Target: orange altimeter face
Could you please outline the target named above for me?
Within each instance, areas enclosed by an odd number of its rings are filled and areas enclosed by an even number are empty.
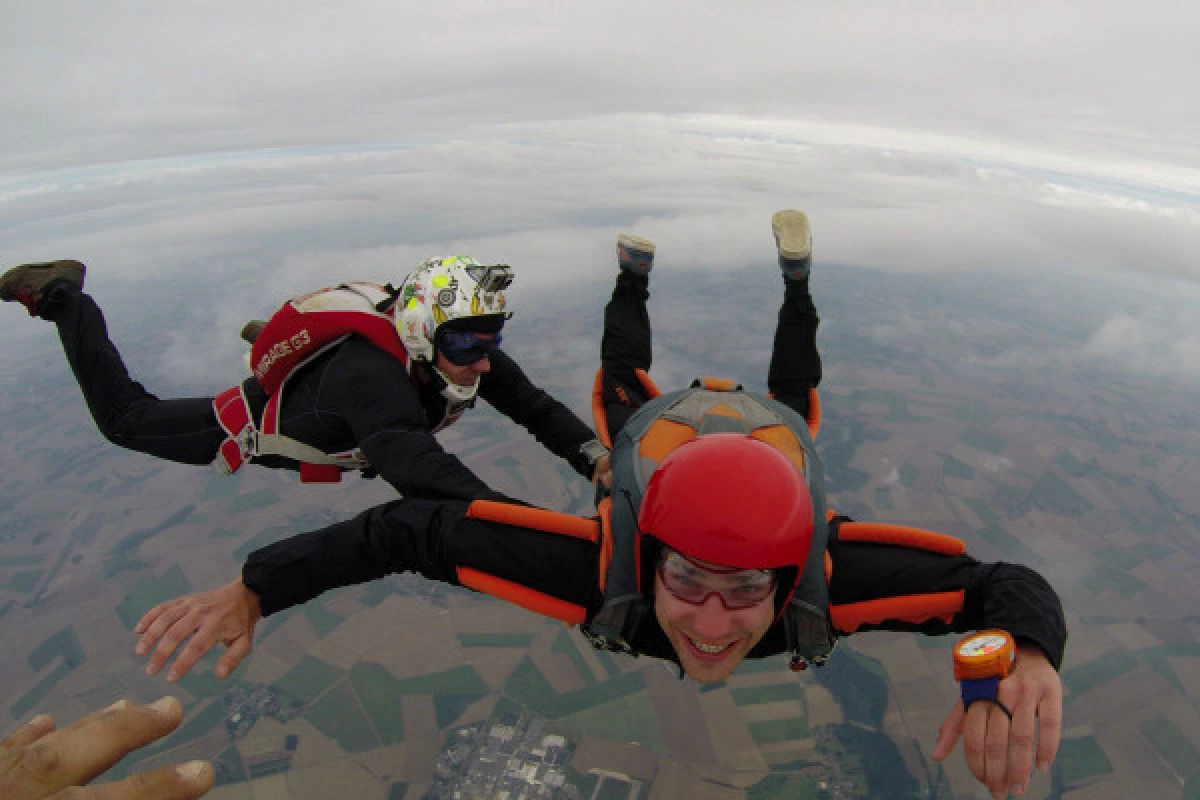
[[[1005,678],[1010,674],[1015,658],[1015,642],[1007,632],[1000,630],[984,630],[965,637],[956,644],[953,651],[954,674],[957,681],[997,678]]]

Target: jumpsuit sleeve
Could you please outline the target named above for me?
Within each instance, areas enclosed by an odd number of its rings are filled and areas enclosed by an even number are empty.
[[[416,390],[404,366],[389,355],[365,340],[353,340],[346,343],[327,371],[321,391],[321,405],[345,421],[366,458],[381,477],[403,494],[438,499],[503,499],[456,457],[443,449],[431,431]]]
[[[526,429],[540,443],[550,451],[567,461],[576,472],[589,480],[592,476],[592,467],[580,449],[581,445],[597,437],[592,429],[565,405],[532,383],[517,363],[501,350],[490,356],[491,371],[482,378],[479,395],[498,411]]]
[[[832,541],[829,550],[832,562],[830,586],[831,616],[839,633],[847,634],[872,630],[911,631],[933,634],[959,633],[986,628],[1006,629],[1017,641],[1038,645],[1057,670],[1062,665],[1067,635],[1065,617],[1057,594],[1042,576],[1026,566],[1008,563],[982,563],[968,555],[950,556],[901,546]],[[887,603],[899,598],[937,600],[941,610],[935,613],[903,611],[901,606]],[[960,598],[946,607],[945,601]]]
[[[368,510],[349,520],[291,537],[256,550],[248,556],[242,571],[243,583],[258,595],[264,616],[306,602],[331,589],[362,583],[394,573],[410,572],[451,585],[463,585],[460,576],[465,569],[491,576],[507,587],[519,587],[518,595],[533,593],[584,609],[598,606],[601,600],[597,583],[599,546],[588,539],[536,530],[524,525],[467,516],[472,506],[465,502],[441,502],[418,498],[404,498]],[[596,521],[546,512],[581,523]],[[529,509],[505,503],[505,508]]]

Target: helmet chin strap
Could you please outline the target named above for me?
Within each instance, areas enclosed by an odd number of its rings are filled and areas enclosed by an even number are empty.
[[[463,386],[455,383],[451,380],[435,365],[429,362],[424,362],[429,366],[431,374],[440,394],[453,404],[460,404],[469,402],[476,396],[481,378],[477,377],[470,386]]]

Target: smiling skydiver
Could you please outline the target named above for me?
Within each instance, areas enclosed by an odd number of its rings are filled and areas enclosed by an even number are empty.
[[[870,630],[910,631],[933,635],[987,628],[1005,630],[1017,643],[1011,674],[997,682],[992,703],[957,704],[945,720],[932,757],[944,760],[962,735],[968,766],[993,793],[1024,792],[1035,761],[1044,770],[1055,757],[1061,724],[1062,687],[1059,676],[1067,630],[1058,597],[1041,576],[1024,565],[978,562],[952,537],[900,526],[857,523],[826,509],[821,466],[809,434],[819,428],[817,316],[807,284],[812,248],[806,216],[785,210],[772,217],[785,288],[768,376],[771,398],[726,382],[703,379],[687,389],[661,395],[650,380],[650,327],[645,303],[655,247],[647,240],[623,234],[618,241],[619,276],[605,315],[601,371],[593,394],[599,433],[613,444],[611,496],[601,499],[597,518],[582,518],[503,502],[443,503],[406,499],[371,509],[353,519],[271,544],[249,555],[239,579],[217,589],[169,601],[149,610],[134,628],[152,675],[177,654],[167,679],[178,680],[218,641],[227,647],[215,670],[223,678],[249,653],[257,620],[337,588],[405,571],[483,592],[578,626],[595,647],[671,661],[698,683],[726,680],[743,660],[790,652],[794,668],[824,664],[838,638]]]
[[[480,398],[523,427],[585,478],[594,478],[607,468],[606,452],[588,426],[563,404],[533,384],[501,346],[503,324],[511,316],[504,295],[513,275],[507,266],[485,266],[466,256],[426,260],[409,274],[398,290],[367,283],[344,284],[289,301],[269,320],[254,342],[251,378],[213,398],[159,399],[130,377],[95,301],[83,291],[85,268],[81,262],[67,260],[16,266],[0,277],[0,296],[55,324],[68,361],[100,432],[115,445],[192,466],[216,463],[225,472],[235,472],[245,463],[299,470],[304,480],[337,480],[343,470],[362,469],[379,474],[403,494],[446,499],[501,498],[454,456],[444,451],[433,434],[454,422]]]

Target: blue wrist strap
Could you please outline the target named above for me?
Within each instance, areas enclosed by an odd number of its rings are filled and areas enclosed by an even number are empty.
[[[991,703],[997,703],[999,676],[985,679],[965,679],[960,682],[961,693],[964,709],[969,708],[972,703],[979,701],[985,701]]]

